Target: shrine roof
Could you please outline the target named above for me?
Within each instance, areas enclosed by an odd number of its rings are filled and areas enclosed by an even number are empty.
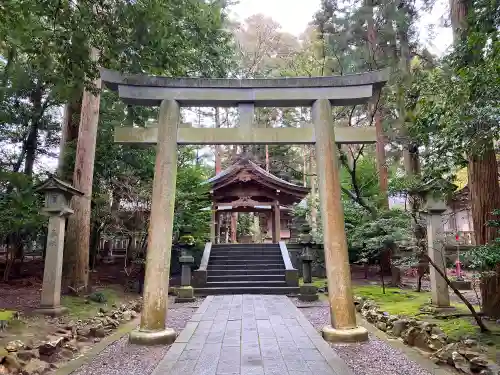
[[[235,184],[241,182],[240,180],[236,178],[239,173],[244,170],[250,172],[249,180],[254,181],[258,184],[263,184],[263,181],[266,182],[266,186],[271,187],[277,190],[280,190],[280,194],[288,194],[294,196],[303,198],[308,194],[310,190],[309,188],[294,184],[284,180],[270,173],[254,162],[245,157],[238,160],[238,161],[205,182],[207,184],[211,184],[213,190],[223,187],[227,188],[228,185]]]

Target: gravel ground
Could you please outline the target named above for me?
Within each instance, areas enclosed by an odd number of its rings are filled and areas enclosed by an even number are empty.
[[[370,334],[370,339],[367,343],[346,345],[332,344],[331,346],[353,371],[357,375],[431,375],[429,372],[423,369],[417,364],[409,359],[401,352],[395,349],[385,342]],[[316,305],[305,308],[301,308],[301,311],[314,327],[319,330],[330,321],[329,310],[328,305],[319,306],[316,302]],[[298,307],[305,306],[302,302]]]
[[[148,347],[129,344],[128,339],[128,334],[106,348],[88,363],[84,365],[79,369],[71,374],[74,375],[121,375],[125,374],[130,375],[150,375],[158,363],[166,354],[170,346],[156,346]],[[185,326],[202,301],[198,299],[195,303],[181,304],[173,304],[172,299],[169,304],[169,308],[167,320],[167,327],[172,328],[179,333]]]

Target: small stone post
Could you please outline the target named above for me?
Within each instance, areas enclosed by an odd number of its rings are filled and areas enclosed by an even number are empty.
[[[42,211],[45,215],[49,216],[48,230],[43,282],[40,306],[36,312],[47,315],[54,316],[63,314],[66,309],[60,306],[62,268],[66,217],[74,213],[69,206],[72,196],[80,196],[84,194],[70,185],[70,184],[60,180],[51,175],[47,180],[38,186],[36,190],[45,193],[45,206]]]
[[[333,342],[356,342],[368,340],[368,331],[363,327],[357,326],[351,281],[351,275],[349,262],[340,184],[337,148],[335,141],[334,123],[331,102],[325,99],[314,101],[312,108],[312,118],[314,125],[316,141],[316,153],[319,184],[324,242],[325,262],[328,284],[329,299],[331,320],[331,326],[325,326],[322,332],[325,340]]]
[[[195,244],[194,237],[191,235],[183,235],[180,239],[179,244],[181,247],[181,256],[179,257],[179,261],[182,265],[181,272],[181,287],[177,291],[177,295],[175,299],[175,303],[190,302],[195,301],[194,295],[194,291],[191,285],[191,266],[194,262],[194,258],[191,254],[191,249]]]
[[[311,226],[307,224],[303,224],[301,228],[301,232],[299,241],[303,248],[303,252],[301,256],[302,263],[303,277],[303,285],[300,286],[298,298],[302,301],[318,301],[317,287],[312,284],[312,266],[313,256],[311,250],[313,243],[311,232]]]

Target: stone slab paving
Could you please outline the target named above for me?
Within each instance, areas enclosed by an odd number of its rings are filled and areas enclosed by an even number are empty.
[[[182,374],[205,375],[354,375],[349,368],[323,339],[304,316],[286,296],[260,295],[230,295],[226,296],[210,296],[206,298],[154,371],[152,375],[178,375]]]

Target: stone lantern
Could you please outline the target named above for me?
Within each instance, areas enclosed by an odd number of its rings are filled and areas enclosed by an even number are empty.
[[[312,284],[312,264],[314,257],[312,253],[313,239],[311,232],[311,228],[309,224],[303,224],[300,229],[301,233],[299,237],[299,241],[302,246],[303,250],[301,255],[303,279],[303,285],[300,286],[298,298],[302,301],[314,301],[318,300],[317,287]]]
[[[179,239],[179,245],[181,248],[181,256],[179,257],[179,261],[181,264],[181,287],[177,291],[177,296],[175,300],[176,303],[185,302],[191,302],[195,301],[194,295],[194,291],[191,285],[191,267],[194,262],[194,258],[192,255],[192,249],[195,245],[195,241],[193,236],[191,235],[191,231],[186,229]]]
[[[48,179],[36,187],[36,190],[45,194],[45,204],[42,213],[49,217],[46,251],[43,282],[40,306],[37,310],[40,313],[55,316],[59,315],[65,312],[64,308],[60,306],[61,284],[64,242],[66,217],[72,214],[73,210],[70,207],[71,198],[76,195],[83,196],[82,192],[76,189],[70,184],[59,179],[51,175]]]
[[[442,214],[447,210],[447,205],[444,197],[446,193],[455,190],[456,186],[442,179],[433,179],[426,183],[418,192],[423,200],[423,211],[426,215],[427,219],[427,246],[428,256],[443,273],[446,274],[446,266],[445,239],[442,220]],[[436,270],[431,264],[430,266],[431,296],[432,304],[439,309],[450,309],[450,300],[447,282]]]

